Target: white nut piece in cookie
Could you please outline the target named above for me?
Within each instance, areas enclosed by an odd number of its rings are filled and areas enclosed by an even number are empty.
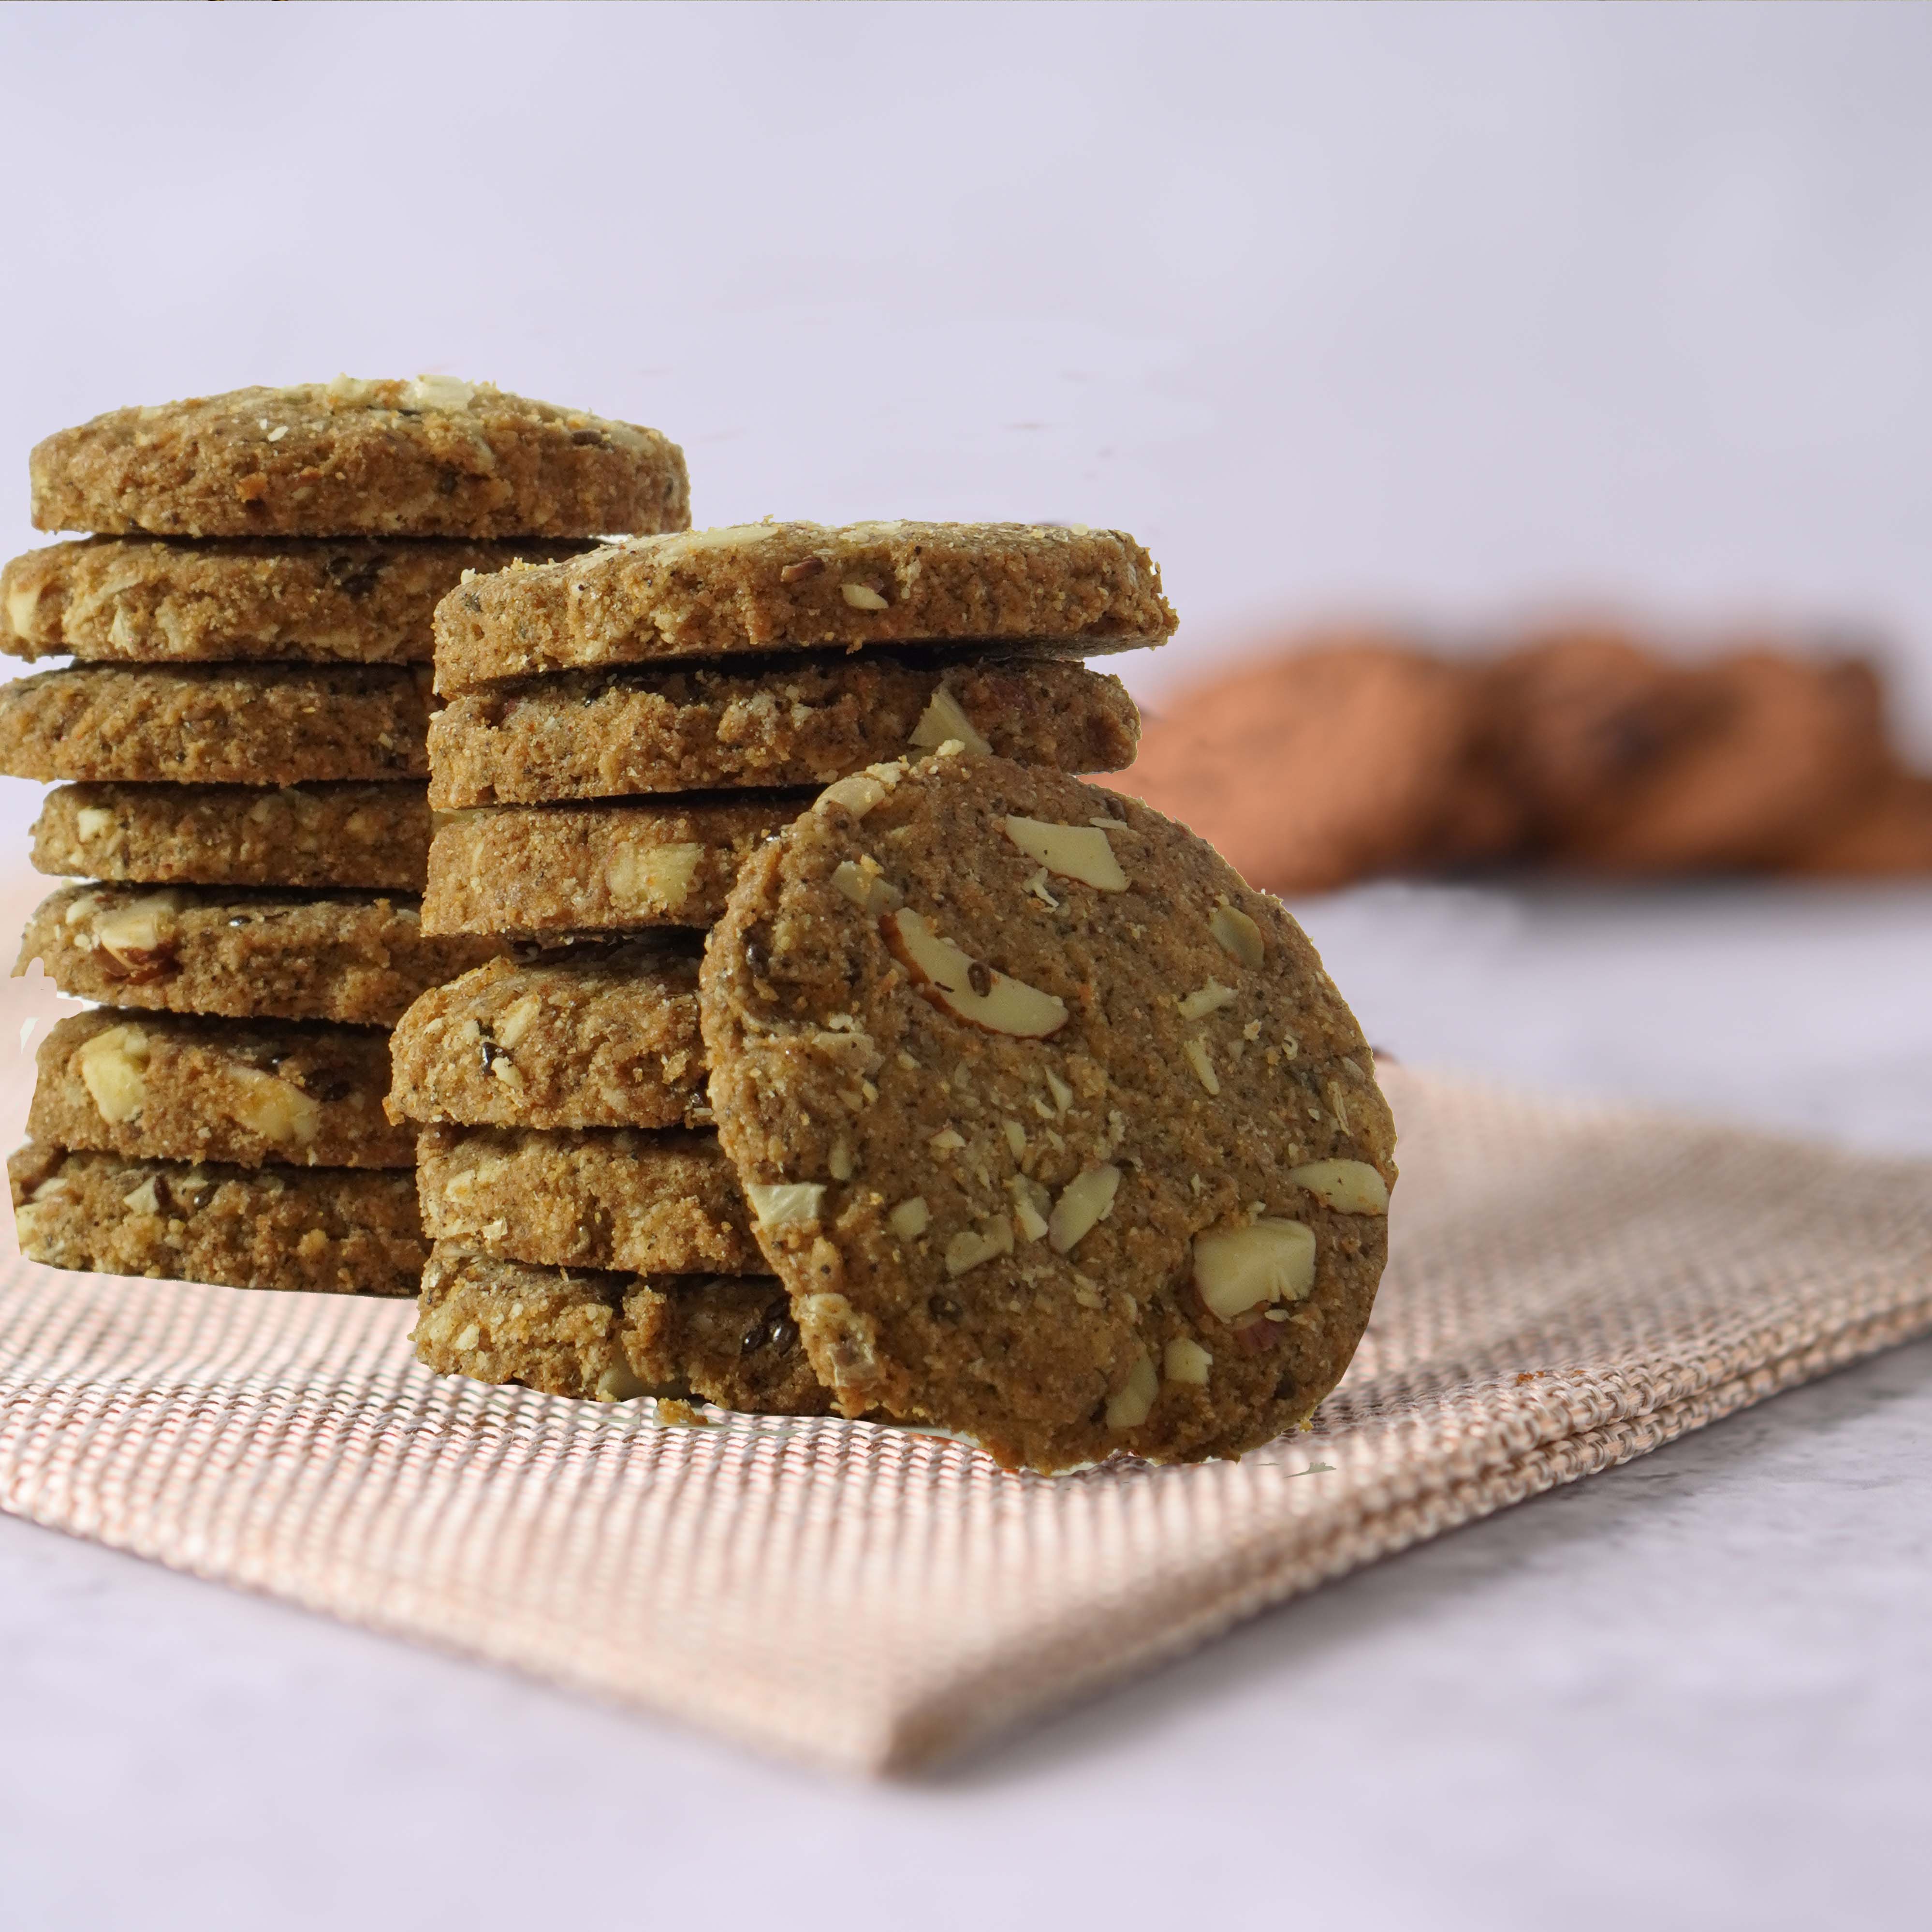
[[[894,1234],[901,1240],[910,1241],[925,1232],[930,1222],[928,1206],[922,1197],[916,1196],[899,1202],[889,1214],[888,1223]]]
[[[1148,1420],[1160,1392],[1160,1378],[1144,1348],[1138,1352],[1124,1385],[1107,1400],[1106,1419],[1108,1429],[1119,1430],[1137,1428]]]
[[[1235,989],[1222,985],[1210,977],[1202,987],[1177,1001],[1181,1018],[1191,1022],[1234,1003],[1239,996]]]
[[[1108,1164],[1086,1169],[1066,1184],[1048,1217],[1048,1239],[1054,1252],[1067,1253],[1099,1222],[1112,1212],[1122,1176],[1120,1167]]]
[[[1358,1160],[1335,1159],[1306,1163],[1289,1170],[1287,1179],[1307,1189],[1330,1208],[1346,1214],[1385,1215],[1388,1211],[1389,1198],[1387,1183],[1373,1166]]]
[[[1050,1201],[1044,1188],[1022,1174],[1010,1177],[1006,1185],[1014,1201],[1013,1219],[1021,1238],[1030,1243],[1046,1237],[1051,1225],[1044,1210],[1050,1209]]]
[[[301,1147],[312,1145],[320,1132],[323,1117],[322,1107],[314,1097],[287,1081],[257,1069],[238,1066],[230,1070],[236,1090],[226,1102],[226,1110],[238,1124],[274,1144]]]
[[[1248,914],[1224,902],[1216,907],[1209,918],[1209,931],[1217,944],[1240,964],[1251,969],[1258,969],[1264,962],[1265,946],[1260,927]]]
[[[176,930],[176,917],[183,902],[178,893],[168,890],[101,908],[88,896],[78,901],[68,916],[71,922],[77,914],[88,916],[91,940],[116,962],[126,976],[137,981],[166,968],[167,944]]]
[[[706,849],[701,843],[679,842],[662,845],[620,848],[610,860],[605,870],[612,902],[626,912],[673,912],[686,902]]]
[[[1198,1036],[1191,1036],[1182,1042],[1182,1052],[1202,1088],[1210,1096],[1218,1096],[1221,1090],[1220,1083],[1204,1041]]]
[[[863,771],[848,775],[826,786],[816,802],[815,809],[837,806],[861,819],[886,795],[903,775],[906,768],[902,761],[872,766]]]
[[[459,412],[468,410],[476,393],[476,386],[449,375],[424,374],[404,384],[399,406],[405,412],[418,412],[430,410]]]
[[[950,742],[958,744],[967,750],[982,755],[991,754],[992,747],[943,682],[936,690],[911,734],[910,741],[914,747],[937,752]]]
[[[1213,1360],[1212,1352],[1188,1337],[1176,1337],[1168,1342],[1163,1352],[1163,1378],[1168,1382],[1195,1386],[1205,1386],[1208,1382]]]
[[[1106,832],[1092,826],[1069,826],[1010,814],[1004,820],[1004,830],[1016,845],[1053,874],[1110,892],[1125,891],[1129,884]]]
[[[145,1070],[151,1053],[149,1037],[140,1027],[130,1024],[113,1028],[91,1037],[76,1054],[81,1078],[103,1120],[111,1124],[122,1124],[138,1118],[146,1102]]]
[[[151,1174],[137,1186],[122,1197],[122,1204],[132,1214],[140,1215],[156,1215],[162,1211],[156,1175]]]
[[[841,585],[842,597],[848,605],[856,609],[872,611],[883,610],[890,608],[889,601],[872,586],[857,582],[847,582]]]
[[[823,1184],[747,1184],[745,1191],[760,1226],[768,1229],[814,1222],[818,1220],[826,1189]]]
[[[992,1031],[1022,1038],[1046,1038],[1060,1029],[1067,1018],[1067,1009],[1060,998],[992,969],[939,934],[922,914],[905,908],[884,916],[880,922],[887,944],[911,974],[918,988],[959,1017]]]
[[[944,1257],[948,1274],[956,1278],[996,1257],[1011,1254],[1015,1246],[1011,1221],[1004,1215],[992,1217],[977,1228],[964,1230],[955,1234],[948,1243]]]
[[[1204,1306],[1220,1319],[1229,1322],[1264,1304],[1305,1300],[1314,1286],[1317,1246],[1313,1231],[1302,1222],[1264,1216],[1244,1226],[1208,1232],[1196,1236],[1192,1247],[1192,1279]]]
[[[863,866],[848,860],[842,862],[832,874],[832,884],[849,902],[861,908],[878,914],[896,910],[903,902],[903,896],[880,872],[867,872]]]

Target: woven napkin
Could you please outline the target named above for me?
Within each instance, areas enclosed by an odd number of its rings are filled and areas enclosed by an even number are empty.
[[[406,1304],[59,1274],[14,1259],[0,1274],[0,1504],[10,1511],[192,1571],[712,1726],[752,1744],[848,1768],[884,1771],[925,1762],[1196,1645],[1265,1606],[1553,1485],[1606,1468],[1784,1388],[1932,1328],[1932,1165],[1860,1157],[1668,1117],[1541,1103],[1390,1067],[1385,1078],[1402,1138],[1390,1264],[1368,1337],[1314,1430],[1233,1463],[1177,1468],[1118,1464],[1058,1479],[1011,1475],[952,1440],[856,1423],[732,1418],[701,1429],[662,1426],[648,1402],[608,1408],[433,1376],[410,1360]]]

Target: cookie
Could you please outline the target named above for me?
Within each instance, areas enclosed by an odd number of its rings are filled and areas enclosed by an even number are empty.
[[[1876,679],[1867,665],[1815,664],[1755,650],[1694,668],[1683,677],[1699,708],[1697,724],[1550,849],[1559,862],[1593,872],[1636,875],[1777,866],[1832,822],[1845,817],[1882,787],[1890,768]]]
[[[1480,671],[1482,731],[1487,759],[1525,808],[1534,846],[1546,854],[1586,836],[1640,784],[1704,730],[1712,714],[1712,697],[1684,668],[1664,662],[1616,628],[1578,626],[1538,636]]]
[[[428,772],[428,680],[424,672],[392,667],[320,668],[218,665],[145,668],[85,668],[44,671],[0,686],[0,772],[41,781],[285,785],[315,781],[362,781],[423,777]]]
[[[1932,874],[1932,778],[1895,772],[1862,806],[1830,825],[1788,854],[1784,862],[1790,869],[1804,873],[1846,877],[1911,876]]]
[[[364,536],[490,538],[664,531],[688,525],[688,488],[682,453],[656,430],[603,419],[444,376],[404,382],[339,378],[326,385],[249,388],[153,406],[121,408],[45,438],[29,455],[33,524],[40,530],[196,537]]]
[[[558,1131],[430,1125],[419,1136],[418,1182],[424,1227],[432,1238],[453,1240],[497,1256],[551,1266],[645,1272],[745,1274],[764,1271],[748,1226],[744,1197],[713,1134],[674,1130],[652,1134],[627,1130]]]
[[[322,784],[282,788],[106,784],[64,786],[48,794],[33,830],[32,863],[41,872],[134,883],[392,890],[419,893],[425,882],[432,823],[424,783],[398,782]]]
[[[414,1120],[547,1129],[693,1126],[711,1125],[698,1018],[695,951],[637,940],[614,946],[588,945],[526,963],[500,958],[422,996],[401,1018],[390,1042],[392,1112]]]
[[[562,674],[458,696],[430,722],[431,803],[440,808],[749,787],[818,785],[916,747],[956,740],[1024,761],[1082,772],[1118,770],[1134,758],[1138,716],[1120,680],[1068,662],[972,662],[941,667],[882,656],[855,662],[805,661],[782,670],[747,672],[712,670]]]
[[[772,1277],[658,1276],[548,1269],[484,1256],[438,1241],[424,1272],[413,1340],[418,1358],[435,1370],[494,1383],[515,1382],[550,1394],[609,1402],[646,1395],[698,1398],[728,1408],[749,1412],[822,1414],[830,1400],[806,1361],[782,1286]]]
[[[421,1234],[412,1176],[408,1171],[241,1167],[128,1158],[112,1153],[70,1151],[31,1142],[15,1151],[8,1161],[20,1246],[26,1258],[62,1269],[203,1282],[235,1287],[402,1296],[415,1294],[428,1248]]]
[[[989,644],[1082,656],[1162,644],[1178,622],[1162,591],[1159,567],[1126,532],[1021,525],[883,522],[830,527],[807,523],[769,523],[640,538],[560,565],[514,570],[454,592],[437,613],[438,688],[447,694],[506,677],[683,658],[934,642]]]
[[[708,799],[673,798],[651,802],[471,809],[441,818],[430,850],[422,916],[427,932],[506,934],[532,938],[668,927],[706,928],[718,917],[742,860],[758,843],[779,831],[812,802],[812,791],[782,791]]]
[[[94,1009],[60,1020],[38,1048],[38,1076],[28,1123],[28,1137],[43,1144],[144,1158],[258,1166],[407,1168],[415,1165],[414,1134],[388,1121],[382,1105],[389,1078],[387,1039],[382,1031],[309,1024],[252,1023]]]
[[[235,538],[197,544],[160,539],[99,538],[54,544],[15,558],[0,570],[0,652],[31,659],[66,654],[83,661],[136,663],[250,661],[428,664],[434,652],[433,616],[436,602],[471,572],[494,573],[522,556],[556,557],[580,547],[571,543]]]
[[[842,783],[748,863],[706,950],[700,1005],[721,1141],[746,1185],[760,1247],[787,1286],[812,1364],[848,1416],[872,1408],[965,1433],[1009,1467],[1064,1469],[1124,1451],[1169,1462],[1239,1454],[1304,1422],[1343,1372],[1366,1322],[1384,1257],[1394,1130],[1360,1031],[1301,931],[1277,901],[1250,889],[1205,842],[1144,807],[1056,773],[963,754]]]
[[[406,898],[343,894],[313,897],[207,887],[66,886],[42,902],[26,927],[16,974],[38,958],[62,992],[110,1005],[149,1010],[392,1026],[419,994],[505,950],[500,940],[424,935],[416,904]]]
[[[1312,892],[1448,859],[1466,863],[1514,842],[1515,818],[1493,788],[1476,792],[1471,781],[1474,688],[1454,667],[1372,638],[1335,641],[1246,668],[1172,699],[1144,722],[1138,758],[1112,784],[1191,828],[1214,845],[1251,885],[1285,893]]]

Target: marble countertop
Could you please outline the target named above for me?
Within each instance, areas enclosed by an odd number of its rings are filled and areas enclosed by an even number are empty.
[[[1179,1664],[920,1784],[862,1786],[752,1759],[708,1738],[210,1586],[6,1518],[0,1537],[0,1924],[38,1928],[464,1928],[585,1916],[605,1924],[764,1913],[801,1928],[890,1918],[943,1932],[1011,1919],[1109,1928],[1166,1922],[1239,1928],[1330,1917],[1372,1927],[1877,1926],[1916,1922],[1924,1908],[1932,1771],[1932,1655],[1923,1635],[1932,1578],[1932,1342],[1898,1351],[1378,1567],[1263,1618]],[[1932,890],[1741,886],[1678,891],[1378,888],[1310,904],[1304,919],[1378,1046],[1524,1086],[1644,1099],[1887,1151],[1932,1150]]]

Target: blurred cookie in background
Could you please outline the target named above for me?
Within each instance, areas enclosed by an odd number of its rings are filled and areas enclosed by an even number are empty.
[[[1778,868],[1822,828],[1856,814],[1882,784],[1890,768],[1876,674],[1863,662],[1813,663],[1756,648],[1687,670],[1674,670],[1695,723],[1610,801],[1595,824],[1552,855],[1585,870],[1637,874]]]
[[[1855,814],[1838,820],[1790,855],[1790,868],[1799,872],[1848,876],[1878,877],[1932,872],[1932,778],[1894,769]]]
[[[1246,666],[1181,695],[1144,720],[1139,757],[1126,772],[1101,780],[1205,836],[1252,885],[1285,893],[1327,890],[1366,876],[1485,860],[1509,851],[1520,835],[1516,808],[1475,758],[1477,686],[1463,670],[1377,633],[1329,634],[1290,656]]]
[[[1477,763],[1490,771],[1524,814],[1526,835],[1543,850],[1576,850],[1602,838],[1636,790],[1670,764],[1709,721],[1716,694],[1700,688],[1690,673],[1659,659],[1618,629],[1581,625],[1537,634],[1492,662],[1472,663],[1467,673],[1479,683]]]
[[[1144,720],[1140,758],[1108,783],[1205,835],[1254,885],[1288,894],[1328,890],[1375,876],[1421,876],[1512,862],[1559,872],[1634,878],[1768,869],[1865,874],[1932,872],[1932,778],[1911,776],[1888,742],[1880,674],[1862,656],[1826,656],[1753,638],[1689,658],[1622,626],[1598,621],[1548,627],[1498,651],[1440,658],[1385,630],[1314,633],[1298,646],[1178,694]]]

